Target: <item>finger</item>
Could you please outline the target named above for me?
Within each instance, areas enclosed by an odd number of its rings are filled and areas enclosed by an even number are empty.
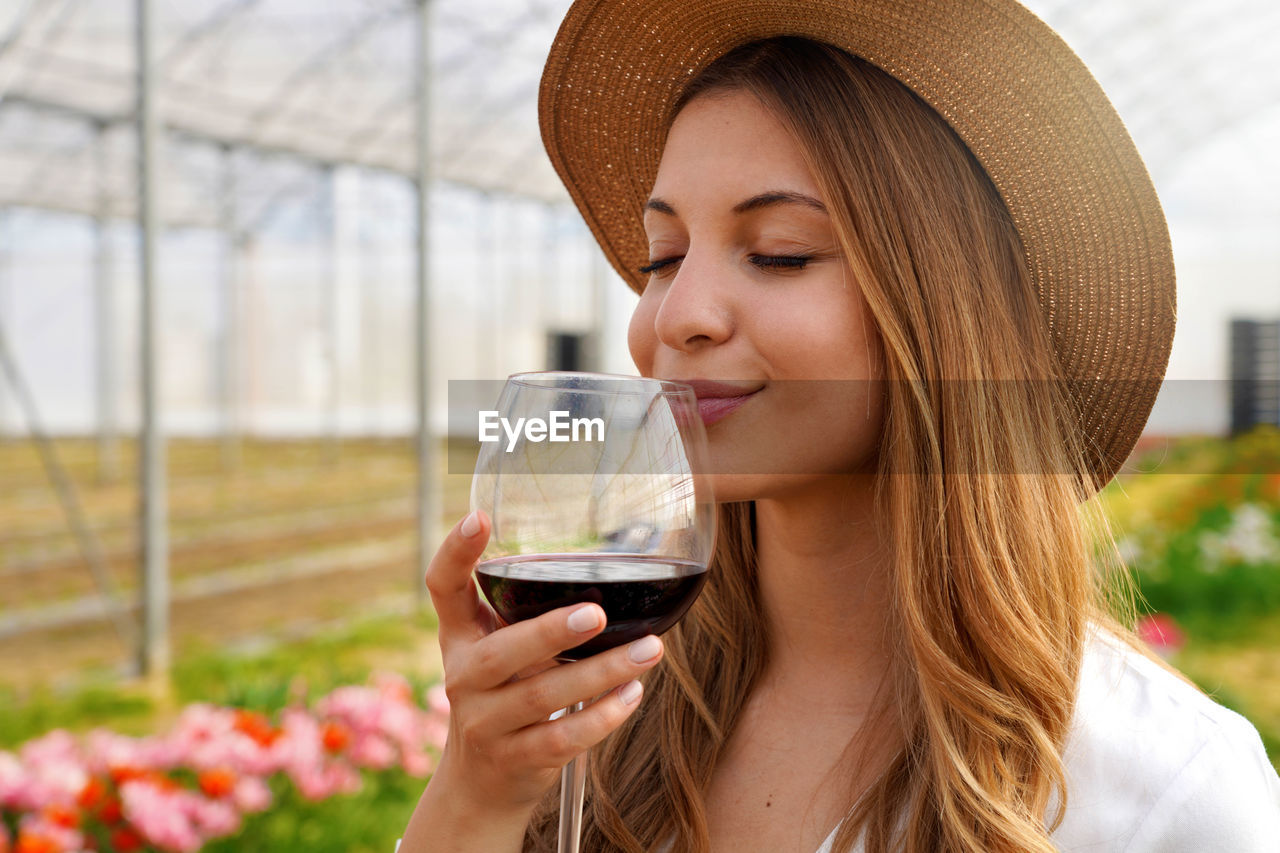
[[[507,743],[512,756],[537,756],[546,761],[546,767],[561,767],[574,757],[597,744],[614,731],[637,709],[643,694],[643,687],[639,681],[629,681],[581,711],[521,729]]]
[[[636,678],[659,662],[663,656],[663,644],[658,637],[650,635],[631,643],[580,661],[556,667],[531,678],[518,680],[485,695],[483,702],[489,712],[477,714],[478,734],[493,738],[545,721],[555,712],[600,695]]]
[[[484,608],[472,579],[472,571],[487,542],[491,525],[485,514],[477,510],[464,517],[447,535],[430,562],[425,581],[438,617],[442,642],[448,633],[466,632],[474,636],[483,635],[479,618],[484,612]]]
[[[580,645],[600,633],[605,628],[606,618],[603,609],[594,602],[558,608],[540,616],[507,626],[479,639],[467,652],[469,659],[464,678],[465,686],[478,690],[488,690],[506,683],[516,674],[554,658],[557,654]]]

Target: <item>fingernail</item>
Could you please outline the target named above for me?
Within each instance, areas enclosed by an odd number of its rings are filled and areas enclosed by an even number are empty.
[[[634,680],[619,688],[618,693],[619,699],[626,705],[632,705],[636,703],[644,692],[641,684],[638,680]]]
[[[572,612],[567,619],[567,624],[570,629],[576,632],[585,632],[596,628],[600,623],[600,609],[595,605],[587,604]]]
[[[478,515],[476,511],[473,511],[465,517],[460,526],[459,531],[464,538],[470,538],[476,535],[480,531],[481,525]]]
[[[632,643],[628,650],[628,657],[634,664],[641,664],[653,659],[662,651],[661,641],[655,635],[649,635]]]

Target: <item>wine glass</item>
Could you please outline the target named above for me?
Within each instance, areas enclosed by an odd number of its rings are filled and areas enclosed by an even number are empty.
[[[680,619],[701,591],[714,547],[716,514],[708,476],[706,434],[691,387],[666,380],[575,372],[537,372],[509,376],[495,410],[480,415],[482,445],[472,482],[471,508],[482,510],[491,518],[492,534],[475,572],[478,585],[499,617],[508,624],[574,603],[595,602],[606,611],[605,631],[558,657],[562,662],[577,660],[650,634],[662,634]],[[564,766],[561,788],[559,853],[578,852],[587,756],[585,752]],[[582,710],[582,702],[563,713]]]

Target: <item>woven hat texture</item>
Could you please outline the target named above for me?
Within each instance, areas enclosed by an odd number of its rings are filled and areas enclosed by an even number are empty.
[[[566,15],[549,54],[540,86],[539,112],[542,137],[552,162],[610,262],[632,289],[641,290],[645,279],[637,270],[649,260],[642,213],[661,157],[668,107],[687,81],[714,60],[740,44],[777,36],[801,36],[832,44],[867,60],[904,83],[945,118],[982,164],[1005,201],[1022,241],[1030,274],[1068,386],[1096,480],[1105,483],[1118,471],[1145,426],[1166,368],[1175,324],[1175,280],[1168,229],[1152,181],[1117,113],[1084,64],[1046,23],[1012,0],[577,0]]]

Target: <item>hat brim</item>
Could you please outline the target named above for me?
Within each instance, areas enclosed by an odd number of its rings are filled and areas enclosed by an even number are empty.
[[[637,270],[648,261],[642,211],[660,162],[669,106],[688,79],[737,45],[777,36],[801,36],[832,44],[867,60],[901,81],[942,115],[983,165],[1006,204],[1026,251],[1026,261],[1072,398],[1096,483],[1105,483],[1120,469],[1146,423],[1166,369],[1176,320],[1175,278],[1168,230],[1153,184],[1120,118],[1087,68],[1055,32],[1019,3],[1004,0],[577,0],[566,15],[549,54],[540,86],[539,113],[542,136],[551,161],[612,265],[636,292],[646,278]]]

